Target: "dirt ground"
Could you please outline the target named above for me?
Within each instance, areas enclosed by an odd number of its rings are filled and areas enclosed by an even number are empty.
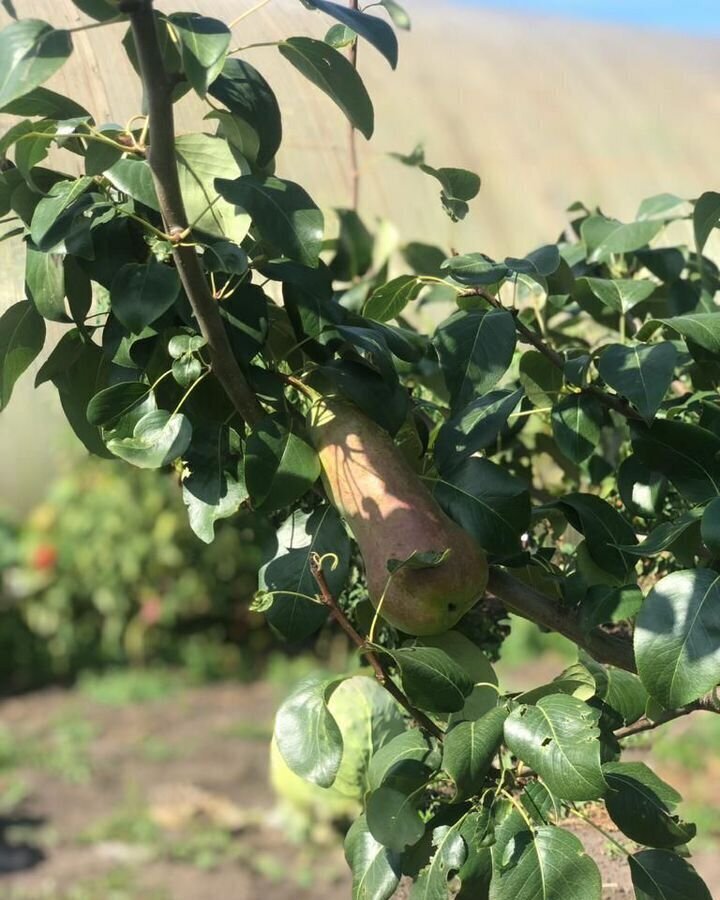
[[[268,739],[276,698],[268,684],[225,684],[179,690],[153,700],[110,706],[77,692],[54,689],[3,702],[0,715],[0,897],[15,900],[281,900],[344,900],[350,896],[350,882],[338,840],[323,844],[288,837],[288,822],[279,814],[268,781]],[[605,900],[633,897],[625,863],[600,834],[579,823],[576,832],[602,868]],[[692,860],[720,897],[720,866],[714,853],[703,852]]]

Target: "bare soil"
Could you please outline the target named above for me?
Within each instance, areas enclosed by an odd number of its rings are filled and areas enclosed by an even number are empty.
[[[350,883],[339,840],[322,845],[306,840],[293,842],[278,812],[268,780],[268,736],[276,701],[271,687],[261,683],[250,685],[217,685],[187,689],[158,700],[115,707],[94,702],[76,692],[54,689],[5,701],[0,709],[0,724],[15,742],[15,758],[0,746],[0,849],[0,897],[10,900],[187,900],[343,900],[350,897]],[[605,900],[622,900],[633,896],[625,862],[603,836],[579,822],[570,824],[602,869]],[[720,889],[720,871],[714,854],[705,853],[693,860],[716,892]],[[37,756],[37,744],[44,745],[44,756]],[[406,885],[397,897],[408,895]]]

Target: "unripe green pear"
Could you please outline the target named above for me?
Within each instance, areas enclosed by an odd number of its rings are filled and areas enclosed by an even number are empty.
[[[449,630],[482,596],[487,585],[488,569],[485,554],[473,539],[444,513],[419,476],[414,472],[388,434],[356,408],[342,400],[322,398],[315,401],[308,416],[310,437],[320,457],[323,481],[330,500],[346,520],[357,542],[364,561],[369,595],[374,606],[389,623],[406,633],[419,636],[437,634]],[[390,560],[405,561],[415,554],[430,554],[446,554],[439,564],[420,568],[414,564],[400,567],[392,576],[387,566]]]

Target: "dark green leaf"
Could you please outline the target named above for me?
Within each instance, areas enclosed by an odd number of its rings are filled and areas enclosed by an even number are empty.
[[[105,22],[117,18],[121,15],[118,10],[118,3],[114,0],[72,0],[73,4],[84,13],[95,20]]]
[[[609,788],[604,800],[611,819],[624,834],[638,843],[652,847],[669,849],[686,844],[696,835],[695,825],[683,823],[672,813],[680,799],[680,795],[650,770],[644,763],[605,763],[603,770]]]
[[[150,386],[138,381],[117,383],[95,394],[87,406],[87,419],[91,425],[107,427],[111,426],[138,405],[150,392]]]
[[[345,841],[345,857],[353,875],[352,900],[389,900],[394,893],[401,876],[401,857],[389,850],[375,839],[369,831],[365,815],[361,815],[355,821],[348,832]]]
[[[293,503],[309,490],[320,475],[320,463],[316,451],[292,430],[288,430],[268,416],[254,428],[247,440],[245,459],[245,482],[255,508],[270,512]]]
[[[393,852],[402,852],[407,847],[416,844],[425,832],[425,824],[420,815],[418,807],[419,801],[418,792],[406,793],[393,785],[383,784],[369,795],[366,802],[366,815],[368,827],[374,838]]]
[[[584,277],[576,280],[574,292],[588,290],[607,308],[622,315],[626,313],[639,303],[647,299],[654,293],[656,286],[654,282],[646,279],[607,279]]]
[[[437,647],[447,653],[463,668],[470,677],[474,686],[462,709],[452,714],[449,719],[450,726],[463,721],[474,721],[498,705],[498,692],[495,687],[498,682],[497,676],[485,653],[470,639],[458,631],[451,630],[440,635],[422,638],[423,646]]]
[[[633,619],[643,602],[643,596],[637,585],[628,585],[620,587],[598,584],[590,587],[580,609],[580,618],[583,629],[588,632],[593,628],[601,625],[616,624]],[[622,548],[628,550],[634,550],[637,548]]]
[[[423,282],[417,276],[402,275],[375,289],[369,297],[363,309],[363,315],[381,322],[385,322],[398,316],[410,302],[417,298],[423,287]]]
[[[635,455],[631,455],[622,462],[618,474],[617,482],[619,494],[626,508],[630,515],[648,518],[653,518],[658,515],[667,494],[668,484],[666,477],[660,473],[651,469],[646,465]]]
[[[554,405],[564,385],[563,371],[556,366],[543,354],[535,350],[528,350],[522,354],[519,364],[519,377],[527,397],[535,407],[548,409]]]
[[[148,325],[155,321],[174,304],[180,292],[181,284],[176,270],[172,267],[152,261],[145,264],[129,263],[120,268],[112,284],[110,293],[112,310],[119,321],[134,333],[138,334]]]
[[[600,873],[595,863],[585,852],[580,840],[568,831],[549,825],[541,825],[532,832],[522,831],[514,838],[511,858],[495,868],[491,891],[492,900],[602,900],[602,886]]]
[[[2,112],[15,116],[39,117],[53,120],[80,119],[91,119],[90,114],[85,108],[75,101],[44,87],[38,87],[3,107]]]
[[[39,313],[45,318],[53,321],[64,322],[69,321],[65,309],[65,283],[63,261],[62,255],[43,253],[28,245],[25,257],[26,262],[25,277],[28,292]]]
[[[63,180],[54,185],[47,194],[36,206],[32,216],[30,235],[34,244],[38,249],[46,252],[52,250],[65,239],[71,232],[75,217],[93,203],[92,197],[85,193],[92,184],[92,178],[83,177],[76,180]]]
[[[450,393],[453,409],[458,410],[464,408],[474,399],[485,394],[493,388],[504,374],[511,363],[516,344],[515,326],[513,316],[509,311],[492,309],[488,311],[476,310],[456,313],[438,327],[433,340],[439,356],[444,379]]]
[[[462,284],[471,286],[478,285],[493,285],[503,280],[508,274],[508,269],[506,265],[497,263],[480,252],[450,257],[442,263],[441,269],[447,271],[452,278]]]
[[[546,277],[552,275],[559,267],[561,259],[559,249],[556,245],[547,245],[533,251],[523,258],[505,258],[505,264],[508,269],[518,274],[525,274],[533,276]]]
[[[219,498],[211,502],[207,502],[183,485],[183,499],[188,511],[188,519],[190,526],[197,537],[205,543],[211,544],[215,537],[215,523],[220,520],[228,518],[235,514],[248,497],[245,484],[226,473]]]
[[[439,472],[444,476],[468,457],[480,450],[490,450],[495,445],[510,416],[521,400],[522,391],[499,390],[491,392],[469,404],[466,409],[443,424],[437,435],[434,447],[434,455]]]
[[[652,421],[664,398],[672,379],[677,361],[677,352],[673,344],[668,341],[659,344],[626,346],[621,344],[614,344],[603,350],[598,365],[598,371],[605,382],[619,394],[627,398],[649,424]]]
[[[263,179],[252,176],[245,176],[232,181],[220,178],[215,181],[216,188],[225,199],[240,206],[250,214],[254,226],[262,238],[288,257],[309,266],[317,266],[323,235],[323,215],[303,188],[292,182],[273,177]]]
[[[44,321],[31,301],[23,300],[9,307],[0,318],[0,411],[6,407],[10,399],[16,381],[42,350],[45,341],[46,327]]]
[[[583,393],[574,393],[562,398],[554,405],[551,415],[553,435],[560,450],[571,462],[579,463],[591,456],[598,448],[603,420],[603,410],[598,400],[593,396]]]
[[[530,514],[530,501],[527,486],[503,468],[485,459],[474,457],[466,460],[446,476],[437,480],[433,487],[434,496],[449,515],[474,537],[485,550],[504,557],[518,550],[520,535],[528,529]]]
[[[257,164],[262,167],[268,165],[275,156],[280,146],[282,137],[282,126],[281,115],[277,100],[270,86],[260,73],[248,63],[241,59],[231,58],[226,60],[221,73],[208,88],[209,94],[224,104],[232,114],[246,123],[257,133],[259,140],[259,147],[257,155]]]
[[[473,684],[466,671],[445,652],[438,648],[413,646],[387,651],[399,668],[404,689],[411,702],[422,709],[432,712],[456,712],[462,709],[465,703],[465,698],[472,692]]]
[[[649,693],[668,709],[675,709],[696,700],[718,684],[720,669],[720,576],[709,568],[675,572],[660,580],[649,593],[636,621],[634,644],[638,673]]]
[[[359,11],[328,0],[304,0],[305,5],[323,11],[351,29],[370,43],[386,58],[393,69],[397,66],[398,56],[398,45],[396,35],[390,26],[382,20]]]
[[[690,863],[670,851],[656,849],[642,851],[629,857],[629,863],[636,900],[692,900],[712,900],[710,891]]]
[[[692,314],[676,316],[671,318],[651,319],[644,324],[637,334],[638,339],[645,340],[651,336],[660,326],[665,326],[711,353],[715,355],[720,355],[720,312],[701,312]]]
[[[310,568],[310,557],[313,552],[322,555],[333,553],[338,559],[335,568],[328,563],[325,567],[326,580],[333,596],[339,596],[346,585],[350,561],[350,543],[338,514],[332,506],[325,505],[309,513],[297,509],[277,530],[277,546],[270,549],[258,575],[260,590],[278,593],[266,615],[269,622],[285,639],[297,642],[304,640],[321,626],[327,618],[327,607],[306,598],[316,596],[318,588]]]
[[[107,441],[107,448],[115,455],[140,468],[157,468],[170,463],[182,455],[190,444],[192,429],[190,422],[182,413],[170,413],[164,410],[155,410],[145,414],[136,424],[131,437],[117,437],[111,434]]]
[[[703,542],[713,555],[720,555],[720,498],[716,498],[707,506],[702,516],[701,529],[701,534]]]
[[[452,873],[458,872],[467,859],[468,848],[462,834],[465,816],[452,826],[442,825],[433,829],[432,835],[433,855],[428,867],[422,871],[413,886],[410,895],[410,900],[447,900],[449,888],[449,880]]]
[[[419,168],[425,173],[439,181],[441,185],[441,200],[444,210],[454,222],[464,219],[469,210],[468,201],[472,199],[478,194],[481,184],[479,176],[475,173],[465,169],[450,167],[442,167],[437,169],[421,163]]]
[[[33,90],[51,77],[68,59],[73,49],[71,34],[66,30],[58,30],[41,20],[26,18],[12,23],[0,32],[0,109]]]
[[[703,515],[702,508],[687,511],[674,522],[665,522],[659,525],[638,545],[622,547],[623,552],[643,557],[651,557],[665,551],[672,550],[673,545],[691,528],[697,528]]]
[[[503,739],[503,726],[508,713],[503,707],[496,707],[477,720],[462,722],[456,725],[447,733],[443,747],[443,768],[453,780],[456,790],[454,801],[464,800],[480,793],[493,760]]]
[[[267,298],[260,286],[249,283],[242,283],[229,297],[222,300],[218,305],[221,317],[227,324],[227,331],[235,357],[242,363],[249,363],[262,347],[268,337],[268,309]]]
[[[314,675],[301,682],[279,708],[275,719],[274,738],[281,755],[290,770],[303,779],[324,788],[330,787],[334,781],[342,761],[343,743],[342,735],[336,721],[327,707],[329,696],[338,683],[336,679],[324,680]]]
[[[194,13],[174,13],[169,16],[169,20],[180,40],[183,69],[190,84],[200,97],[204,98],[210,85],[216,80],[223,68],[230,43],[231,33],[228,27],[221,21]]]
[[[351,123],[355,127],[368,139],[372,136],[374,129],[374,116],[373,105],[361,78],[351,63],[339,52],[324,42],[304,37],[293,37],[281,42],[278,46],[280,53],[308,79],[330,97],[343,112]]]
[[[569,493],[558,504],[574,527],[585,536],[587,549],[593,561],[603,570],[622,580],[634,565],[635,560],[618,548],[637,543],[634,530],[628,522],[612,507],[605,501],[595,495],[578,493]]]
[[[592,674],[596,687],[596,697],[619,716],[622,723],[631,724],[639,720],[645,713],[649,699],[648,695],[640,680],[635,674],[613,667],[600,664],[586,654],[582,654],[583,663]]]
[[[533,706],[519,706],[506,718],[504,730],[506,744],[517,757],[537,772],[554,795],[564,800],[590,800],[599,798],[606,789],[600,762],[600,732],[598,726],[599,712],[577,698],[562,694],[553,694],[542,698]]]
[[[656,420],[650,428],[638,425],[632,425],[632,442],[635,455],[649,468],[666,476],[683,497],[691,503],[702,503],[720,494],[720,438],[706,429],[680,421]]]
[[[697,253],[701,254],[713,229],[720,223],[720,193],[709,191],[702,194],[695,204],[693,215],[693,222],[695,241]]]
[[[395,737],[376,752],[371,760],[368,772],[368,789],[374,791],[385,783],[411,791],[427,782],[440,765],[441,755],[436,745],[420,729],[411,729]]]

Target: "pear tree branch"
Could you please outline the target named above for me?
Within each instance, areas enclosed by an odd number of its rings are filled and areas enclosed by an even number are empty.
[[[165,70],[157,35],[152,0],[124,0],[118,9],[129,15],[148,110],[149,142],[147,157],[166,230],[173,240],[173,259],[202,334],[206,340],[213,371],[236,410],[248,424],[254,424],[263,416],[262,407],[247,382],[233,354],[217,305],[193,245],[184,240],[190,228],[181,192],[175,153],[175,133],[172,94],[174,84]]]
[[[652,720],[646,717],[642,717],[639,721],[619,730],[615,731],[615,738],[621,739],[649,731],[682,717],[698,711],[703,711],[720,714],[720,700],[717,689],[691,703],[678,709],[666,712]]]

